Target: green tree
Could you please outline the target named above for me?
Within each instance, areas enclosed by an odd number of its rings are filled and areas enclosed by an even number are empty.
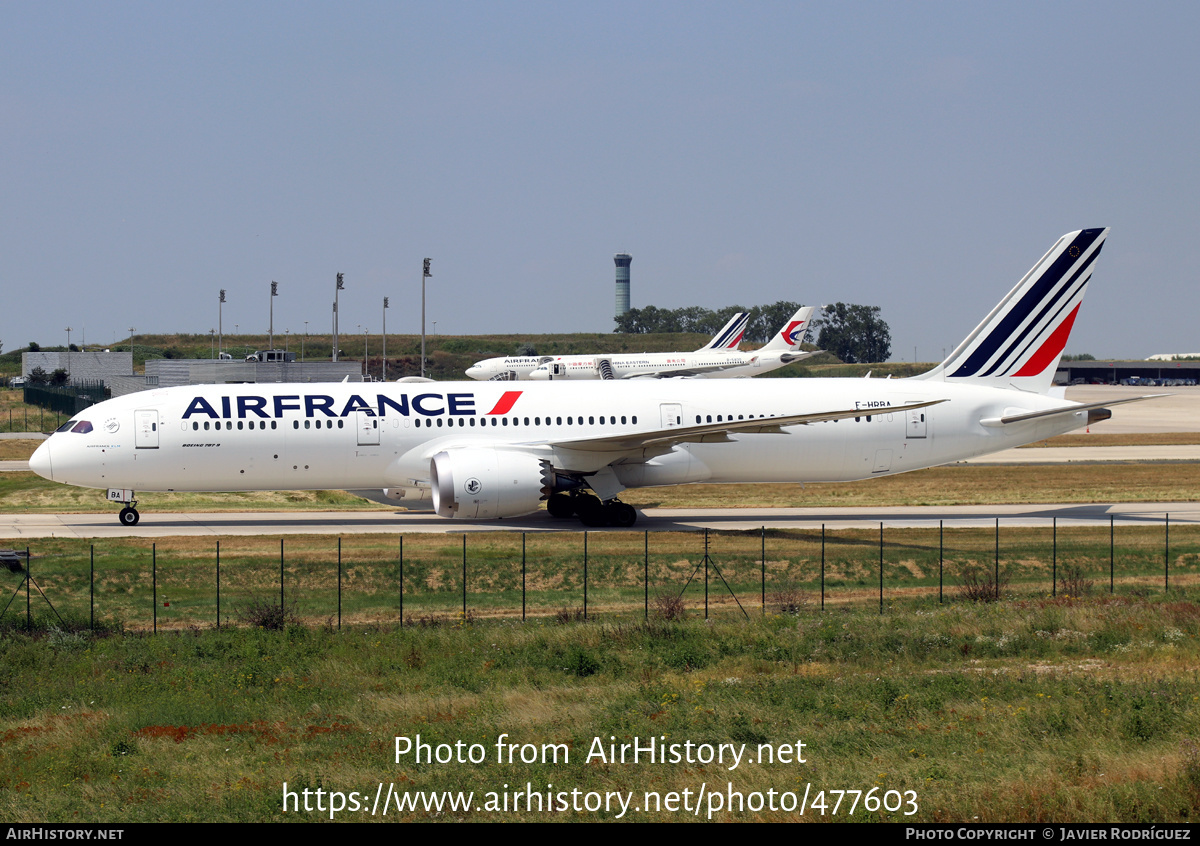
[[[28,378],[28,383],[33,386],[39,386],[46,385],[49,380],[49,376],[42,367],[36,366],[30,372]]]
[[[66,385],[69,379],[69,374],[65,368],[57,368],[49,375],[49,385],[56,387],[61,387]]]
[[[746,340],[762,343],[768,342],[774,335],[784,328],[786,323],[802,304],[790,301],[779,301],[773,304],[765,306],[759,306],[751,309],[745,335]]]
[[[883,362],[889,357],[891,340],[889,327],[879,315],[880,307],[837,302],[822,309],[817,346],[835,355],[843,361],[849,363]]]

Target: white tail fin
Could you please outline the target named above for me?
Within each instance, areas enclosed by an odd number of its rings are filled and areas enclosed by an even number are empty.
[[[913,378],[974,383],[995,387],[1004,387],[1046,394],[1049,390],[1059,361],[1066,344],[1098,255],[1109,228],[1077,230],[1062,237],[955,350],[936,368]]]
[[[735,314],[719,332],[714,336],[710,342],[697,350],[697,352],[708,350],[725,350],[736,349],[741,342],[749,316],[748,313],[740,312]]]
[[[805,337],[810,325],[811,316],[816,307],[805,306],[800,308],[784,326],[770,340],[760,351],[776,350],[798,350]]]

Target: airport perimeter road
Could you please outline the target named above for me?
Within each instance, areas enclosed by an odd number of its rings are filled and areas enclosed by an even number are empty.
[[[428,512],[373,512],[143,513],[140,525],[131,528],[120,525],[115,514],[68,514],[0,515],[0,537],[7,543],[47,537],[84,538],[140,537],[147,539],[177,536],[271,536],[304,534],[443,533],[506,531],[584,531],[576,520],[559,520],[542,513],[527,517],[494,521],[443,520]],[[989,526],[998,518],[1003,526],[1049,526],[1056,517],[1061,526],[1108,525],[1111,516],[1121,526],[1162,524],[1167,513],[1172,525],[1200,523],[1200,503],[1155,503],[1125,504],[1056,504],[981,506],[854,508],[645,509],[637,525],[630,530],[602,529],[597,531],[690,531],[704,528],[749,531],[765,527],[776,529],[819,529],[822,524],[831,529],[874,527],[937,527],[939,520],[956,527]]]

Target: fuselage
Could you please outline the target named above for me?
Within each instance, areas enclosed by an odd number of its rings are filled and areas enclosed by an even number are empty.
[[[514,390],[501,383],[227,385],[168,388],[113,399],[86,409],[39,447],[30,463],[36,472],[52,480],[85,487],[138,490],[213,491],[428,487],[431,458],[440,451],[486,447],[531,454],[564,472],[587,475],[610,465],[623,487],[705,482],[846,481],[934,466],[1027,443],[1085,425],[1086,411],[996,428],[980,422],[1001,415],[1061,407],[1064,401],[1010,390],[917,380],[825,379],[708,382],[687,379],[546,385],[533,382]],[[602,453],[572,444],[606,436],[658,432],[681,426],[827,411],[831,409],[861,409],[859,417],[787,427],[779,433],[735,433],[707,442],[677,444],[663,455]],[[888,411],[898,405],[943,399],[938,405],[904,413]]]

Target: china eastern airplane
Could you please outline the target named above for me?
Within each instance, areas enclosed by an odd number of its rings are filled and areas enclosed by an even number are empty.
[[[721,354],[731,352],[735,354],[744,334],[749,315],[740,311],[705,345],[692,353],[666,353],[637,356],[603,354],[599,355],[562,357],[546,356],[522,356],[488,359],[476,363],[466,370],[466,376],[476,380],[512,381],[545,378],[532,374],[548,363],[567,360],[585,362],[590,376],[576,375],[571,378],[607,379],[624,378],[613,374],[617,370],[624,375],[627,369],[626,360],[655,361],[660,363],[652,366],[665,370],[677,369],[685,357],[702,356],[705,361],[722,359]],[[643,368],[643,372],[631,375],[660,375]],[[583,368],[577,366],[576,371],[582,375]],[[684,375],[665,372],[661,375]]]
[[[1064,234],[944,362],[920,376],[899,379],[709,380],[698,379],[628,380],[599,388],[596,384],[412,383],[253,384],[178,387],[147,391],[102,402],[78,414],[39,446],[30,461],[31,470],[53,481],[108,490],[108,500],[123,503],[121,523],[137,524],[136,491],[235,491],[302,489],[381,489],[399,501],[429,502],[442,517],[470,520],[521,516],[545,506],[555,518],[576,515],[587,525],[631,526],[638,514],[617,497],[626,488],[694,483],[754,483],[850,481],[945,464],[1044,439],[1112,416],[1106,406],[1129,400],[1082,404],[1065,400],[1050,384],[1108,229],[1088,229]]]
[[[532,371],[526,378],[535,382],[568,379],[578,380],[663,378],[724,378],[747,377],[768,372],[815,355],[817,351],[805,352],[799,348],[807,332],[814,307],[802,307],[764,347],[751,352],[741,352],[734,348],[722,350],[700,350],[694,353],[651,353],[603,356],[560,356],[551,358]]]

